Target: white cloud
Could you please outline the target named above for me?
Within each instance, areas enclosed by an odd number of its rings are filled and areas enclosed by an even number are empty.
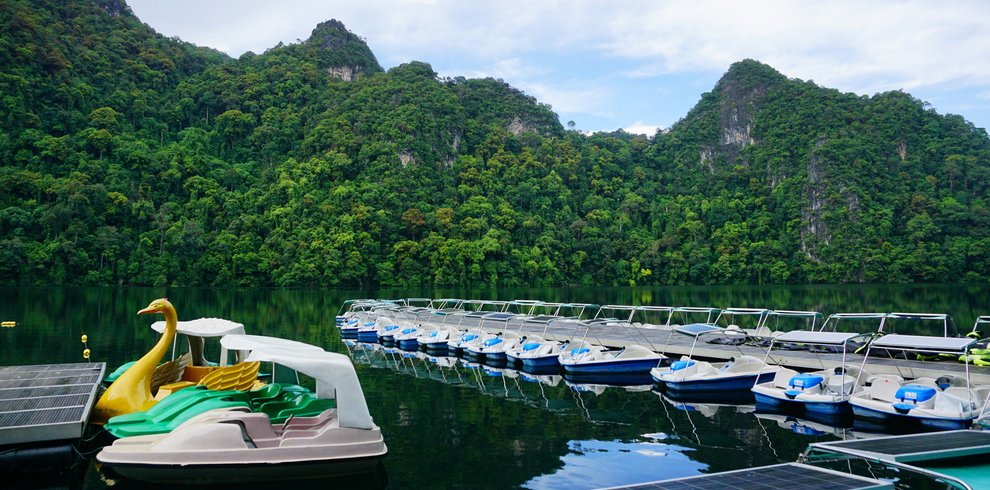
[[[553,1],[465,2],[454,0],[368,0],[361,2],[230,0],[199,1],[189,0],[129,0],[136,14],[161,32],[238,55],[247,50],[262,52],[280,42],[290,43],[306,38],[318,22],[336,17],[352,31],[365,38],[385,68],[415,59],[430,63],[445,76],[496,76],[552,105],[556,111],[616,116],[620,119],[656,118],[657,114],[630,114],[635,104],[623,110],[610,100],[630,95],[608,86],[608,77],[647,81],[676,75],[723,72],[732,62],[754,57],[791,77],[814,80],[821,85],[864,94],[897,89],[918,91],[969,93],[970,103],[990,91],[990,2],[968,0],[945,2],[910,0],[867,2],[856,0],[810,1],[631,0],[613,3],[590,0]],[[598,67],[587,59],[610,60]]]
[[[625,132],[633,134],[642,134],[651,137],[655,135],[657,131],[661,126],[653,124],[648,124],[641,121],[637,121],[622,128]]]

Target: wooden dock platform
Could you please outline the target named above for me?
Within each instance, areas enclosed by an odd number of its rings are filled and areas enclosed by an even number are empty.
[[[78,439],[82,436],[95,400],[98,387],[104,376],[105,363],[92,363],[55,364],[0,367],[0,446]]]

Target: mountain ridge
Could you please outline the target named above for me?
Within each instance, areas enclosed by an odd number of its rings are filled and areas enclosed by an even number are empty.
[[[679,122],[649,138],[618,132],[586,135],[564,129],[550,107],[497,79],[440,78],[428,63],[412,61],[384,71],[365,42],[335,19],[317,24],[308,40],[234,58],[154,33],[120,1],[12,2],[0,4],[0,99],[8,110],[0,140],[0,277],[13,284],[239,285],[250,286],[472,286],[967,281],[990,280],[990,138],[959,116],[941,116],[910,95],[895,90],[866,98],[792,79],[753,59],[735,63]]]

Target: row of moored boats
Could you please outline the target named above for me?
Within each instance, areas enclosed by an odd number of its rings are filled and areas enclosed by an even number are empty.
[[[345,303],[335,320],[343,338],[394,345],[405,350],[423,350],[431,354],[459,356],[497,366],[505,363],[533,373],[560,372],[574,377],[591,376],[603,382],[628,376],[647,376],[672,394],[712,395],[721,398],[735,392],[754,397],[758,408],[801,412],[821,416],[849,415],[884,424],[915,424],[938,429],[964,428],[988,414],[990,385],[971,383],[973,364],[980,364],[988,352],[980,331],[990,317],[979,317],[970,333],[959,337],[949,315],[926,313],[835,313],[826,318],[819,312],[744,308],[716,308],[606,305],[511,301],[405,299],[401,300],[352,300]],[[816,360],[822,369],[808,371],[791,368],[774,358]],[[708,356],[713,352],[708,344],[721,344],[722,362],[712,362],[695,355],[701,345]],[[674,359],[663,354],[676,343],[686,354]],[[921,376],[912,375],[919,366],[925,366]],[[917,364],[919,360],[952,362]]]

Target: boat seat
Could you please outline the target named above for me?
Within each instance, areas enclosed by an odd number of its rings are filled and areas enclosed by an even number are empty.
[[[901,386],[899,382],[885,378],[881,378],[873,383],[872,387],[870,389],[870,394],[873,399],[892,403],[898,401],[896,394]]]
[[[865,382],[866,385],[872,385],[876,383],[882,382],[884,380],[892,381],[898,383],[898,384],[903,383],[904,379],[900,376],[895,374],[881,374],[877,375],[873,375],[868,377]]]
[[[847,374],[838,374],[830,377],[829,378],[826,384],[827,389],[833,393],[843,395],[851,395],[855,390],[857,379],[857,377]]]
[[[247,392],[253,401],[260,399],[271,398],[276,396],[282,391],[282,386],[278,383],[270,383],[258,389]]]
[[[278,418],[289,417],[289,416],[306,414],[305,415],[317,414],[329,409],[336,408],[336,399],[313,399],[297,407],[281,410],[278,414]]]
[[[785,368],[779,370],[776,374],[773,381],[773,385],[775,388],[786,389],[790,389],[790,379],[798,374],[795,370]]]
[[[972,392],[966,388],[958,387],[951,387],[937,394],[935,398],[934,409],[938,411],[950,413],[965,413],[975,408],[976,406]]]

